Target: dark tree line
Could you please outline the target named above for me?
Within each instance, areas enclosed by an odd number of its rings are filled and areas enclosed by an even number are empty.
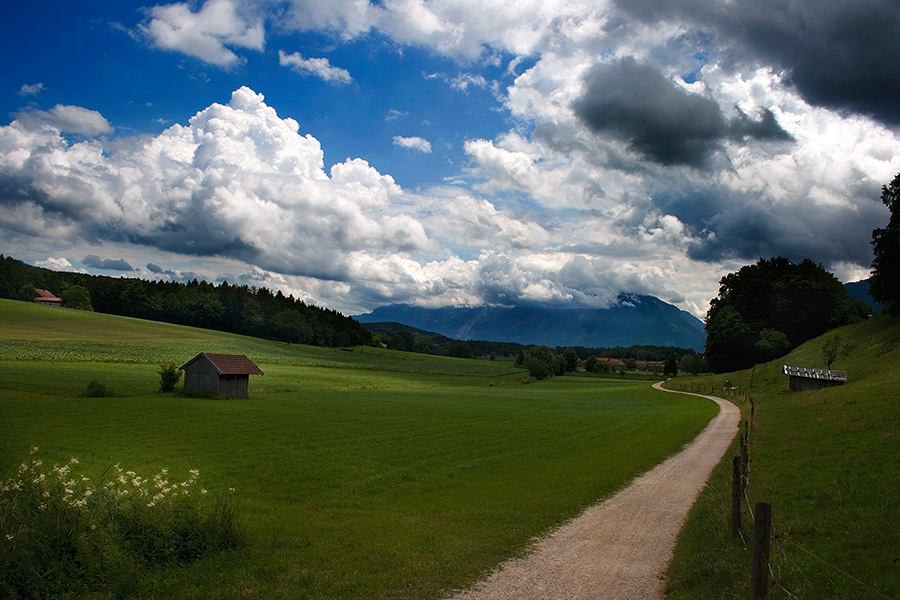
[[[368,345],[372,343],[372,334],[356,321],[335,311],[306,304],[301,300],[262,288],[233,285],[224,282],[218,285],[196,280],[186,283],[166,282],[57,272],[31,266],[12,258],[0,256],[0,298],[21,299],[23,288],[47,289],[62,296],[65,304],[67,291],[80,287],[87,291],[90,307],[97,312],[199,327],[288,342],[324,346],[343,346]]]
[[[832,329],[867,317],[872,311],[864,302],[851,298],[842,283],[824,268],[808,259],[796,264],[783,257],[762,259],[722,278],[718,297],[711,301],[706,321],[706,356],[713,371],[720,372],[738,370],[782,356],[795,347]]]
[[[469,358],[474,357],[510,357],[529,350],[534,346],[510,342],[497,342],[481,340],[459,340],[436,333],[421,330],[398,323],[383,322],[364,325],[378,336],[379,341],[391,349],[428,354]],[[664,361],[674,353],[685,357],[695,354],[694,350],[667,346],[634,345],[627,347],[567,347],[557,346],[552,350],[560,356],[568,351],[574,352],[577,359],[585,360],[591,357],[615,358],[623,360],[632,359],[639,361]]]
[[[900,173],[889,184],[882,187],[882,202],[892,211],[887,227],[874,229],[872,242],[874,251],[869,291],[870,295],[876,300],[884,303],[887,314],[900,315]]]

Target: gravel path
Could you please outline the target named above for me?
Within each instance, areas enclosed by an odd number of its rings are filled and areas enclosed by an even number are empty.
[[[536,544],[527,556],[505,562],[489,577],[469,590],[454,596],[452,600],[569,600],[584,599],[647,600],[662,599],[664,595],[664,573],[673,553],[677,536],[685,521],[689,510],[738,431],[740,416],[738,408],[726,400],[710,396],[701,396],[717,402],[721,411],[685,450],[633,481],[631,485],[614,496],[589,509]]]

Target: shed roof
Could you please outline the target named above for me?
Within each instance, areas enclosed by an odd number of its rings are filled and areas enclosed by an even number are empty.
[[[800,377],[810,379],[847,382],[847,373],[842,371],[837,371],[809,368],[795,367],[784,365],[784,374],[795,377]]]
[[[61,298],[55,296],[47,290],[41,289],[35,289],[36,300],[43,302],[61,302]]]
[[[179,368],[184,369],[197,360],[203,358],[209,361],[220,375],[244,375],[255,374],[262,375],[263,373],[257,366],[244,355],[208,353],[201,353]]]

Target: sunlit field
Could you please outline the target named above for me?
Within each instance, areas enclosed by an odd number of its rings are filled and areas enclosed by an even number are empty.
[[[713,402],[658,392],[644,382],[563,377],[527,384],[527,373],[501,361],[450,359],[365,349],[353,351],[296,346],[212,332],[0,300],[0,469],[10,474],[36,445],[45,463],[64,462],[75,456],[87,478],[100,480],[113,464],[150,478],[165,467],[178,480],[199,469],[199,484],[214,494],[233,489],[234,505],[248,544],[241,549],[215,553],[189,565],[156,568],[138,582],[131,595],[144,598],[437,598],[477,580],[505,558],[523,552],[534,539],[615,491],[689,442],[717,412]],[[200,351],[246,353],[266,374],[250,378],[250,400],[214,400],[178,397],[158,392],[160,362],[184,363]],[[100,380],[117,394],[110,398],[78,398],[91,380]]]

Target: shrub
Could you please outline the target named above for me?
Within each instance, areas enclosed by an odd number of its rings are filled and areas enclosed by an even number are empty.
[[[524,366],[532,377],[539,380],[543,380],[553,374],[549,365],[544,361],[537,358],[526,358]]]
[[[91,398],[114,397],[115,395],[114,390],[110,389],[104,384],[97,380],[92,380],[88,385],[84,392],[83,392],[78,396],[85,398]]]
[[[102,590],[114,596],[133,592],[140,572],[153,565],[193,561],[212,551],[236,548],[243,543],[230,499],[222,494],[214,501],[198,484],[199,471],[192,471],[186,482],[169,484],[165,468],[150,481],[115,465],[111,480],[98,484],[75,474],[78,461],[74,458],[45,472],[34,448],[29,462],[22,463],[15,477],[0,483],[0,596],[12,599],[44,598]]]
[[[174,392],[175,388],[180,381],[183,374],[176,363],[171,362],[167,363],[161,364],[158,373],[160,376],[160,391],[164,393],[170,393]]]

